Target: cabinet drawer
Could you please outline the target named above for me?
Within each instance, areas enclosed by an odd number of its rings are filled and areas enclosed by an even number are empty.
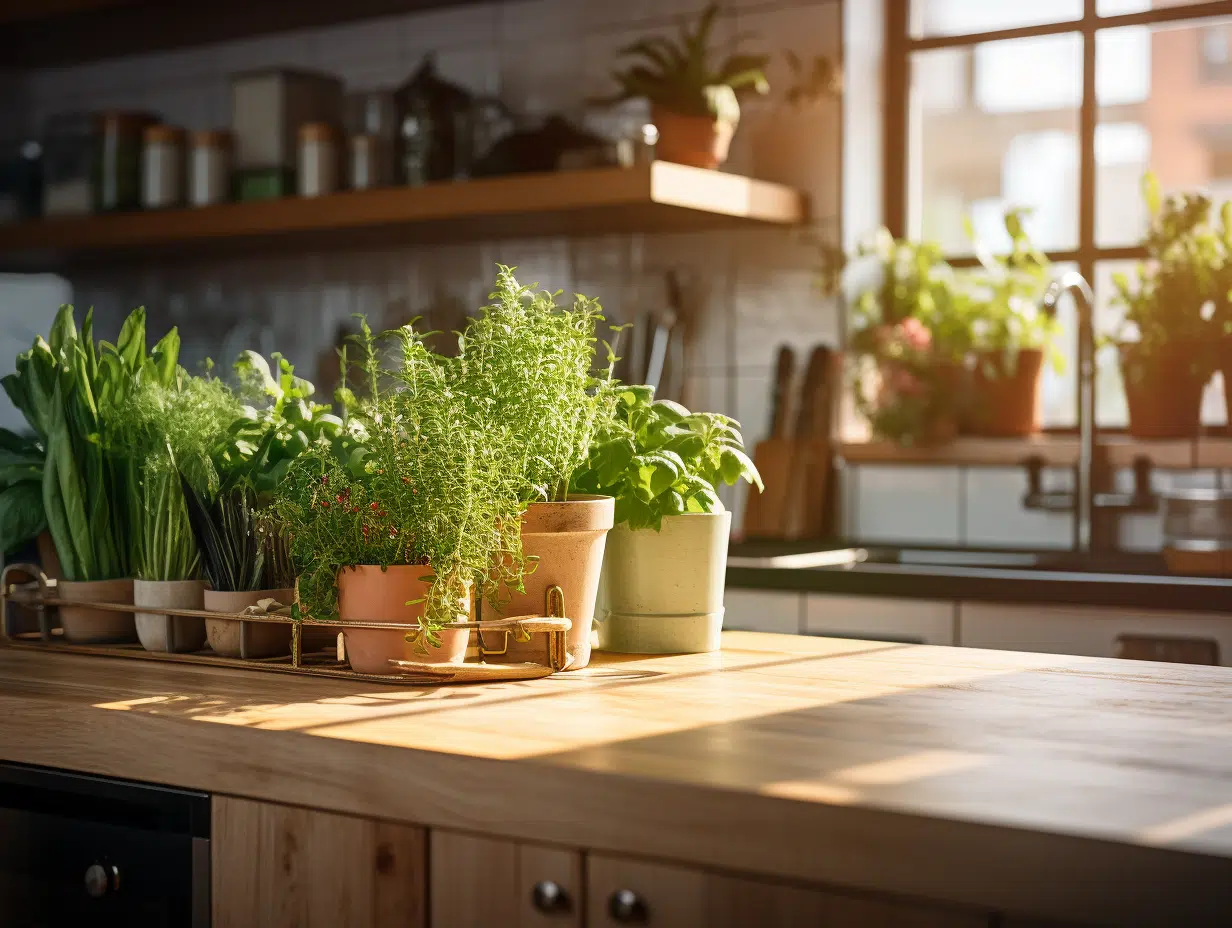
[[[1072,606],[1033,606],[963,603],[960,608],[960,633],[962,645],[969,647],[1106,657],[1122,656],[1127,643],[1123,638],[1170,639],[1189,639],[1202,647],[1157,649],[1163,654],[1187,651],[1218,652],[1219,663],[1232,666],[1232,615],[1173,613]],[[1151,652],[1140,647],[1128,652],[1133,655]]]
[[[587,856],[587,928],[619,928],[628,924],[674,928],[701,926],[708,928],[795,928],[807,925],[837,928],[988,928],[990,920],[985,915],[916,904],[855,896],[672,865],[594,853]]]
[[[807,634],[938,645],[954,645],[955,603],[946,601],[901,599],[878,597],[809,594],[807,598],[805,625]]]
[[[558,848],[440,830],[431,832],[429,857],[431,925],[435,928],[468,928],[491,925],[506,928],[579,928],[582,924],[583,881],[581,852]]]

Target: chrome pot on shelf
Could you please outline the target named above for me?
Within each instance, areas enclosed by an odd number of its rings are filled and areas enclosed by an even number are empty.
[[[1232,576],[1232,490],[1214,489],[1171,490],[1160,495],[1163,529],[1163,556],[1171,572],[1181,574]]]

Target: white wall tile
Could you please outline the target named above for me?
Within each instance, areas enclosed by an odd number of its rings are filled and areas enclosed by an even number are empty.
[[[956,605],[952,602],[818,594],[808,594],[806,602],[805,629],[807,634],[866,638],[870,640],[883,640],[942,645],[955,645]]]
[[[1070,547],[1073,537],[1072,514],[1028,510],[1023,507],[1022,499],[1027,489],[1027,476],[1023,468],[972,467],[965,470],[965,543],[973,546],[986,545],[1029,548]],[[1060,492],[1072,490],[1072,472],[1067,469],[1046,469],[1043,479],[1045,489]]]
[[[957,544],[962,540],[959,516],[960,474],[956,467],[862,465],[855,469],[856,493],[854,501],[855,519],[855,538],[862,541],[909,542],[940,544]]]

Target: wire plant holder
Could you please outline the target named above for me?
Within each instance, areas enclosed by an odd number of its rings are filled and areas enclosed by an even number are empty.
[[[304,651],[304,631],[311,628],[330,628],[336,633],[359,629],[421,633],[418,623],[365,622],[292,616],[288,604],[274,611],[228,613],[204,610],[62,599],[38,565],[10,564],[0,574],[0,647],[222,667],[364,681],[373,683],[419,685],[535,679],[566,669],[571,659],[566,644],[571,620],[563,616],[563,590],[555,585],[546,591],[544,614],[449,624],[446,629],[471,629],[471,643],[465,663],[436,663],[390,660],[396,671],[389,674],[358,673],[346,662],[342,635],[337,635],[338,650]],[[167,651],[149,651],[137,643],[70,643],[53,623],[53,611],[61,606],[74,606],[112,612],[165,615]],[[177,625],[172,616],[240,621],[240,657],[223,657],[208,649],[176,654]],[[290,653],[277,657],[249,658],[251,623],[291,625]],[[485,658],[506,655],[511,635],[522,641],[539,632],[547,635],[545,663],[488,663]],[[19,631],[12,605],[35,611],[38,631]],[[494,634],[504,641],[500,649],[489,646]],[[469,660],[473,651],[478,661]]]

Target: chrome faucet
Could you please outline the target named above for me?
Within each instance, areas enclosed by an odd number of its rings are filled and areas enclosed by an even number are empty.
[[[1049,285],[1043,299],[1042,310],[1055,317],[1058,300],[1066,293],[1071,293],[1077,312],[1077,358],[1079,453],[1076,468],[1073,506],[1074,516],[1074,550],[1088,552],[1092,549],[1093,517],[1095,505],[1093,483],[1096,430],[1094,316],[1094,299],[1092,289],[1084,277],[1076,271],[1067,271]]]
[[[1093,292],[1087,280],[1077,271],[1067,271],[1049,285],[1042,301],[1042,311],[1055,317],[1058,302],[1065,293],[1072,294],[1077,312],[1077,364],[1079,448],[1073,493],[1048,493],[1041,490],[1042,459],[1034,458],[1027,461],[1029,488],[1023,502],[1027,508],[1074,512],[1074,550],[1089,554],[1093,549],[1095,513],[1100,510],[1127,512],[1153,511],[1158,506],[1150,485],[1151,462],[1143,456],[1134,459],[1134,490],[1131,494],[1097,493],[1095,488],[1097,437],[1095,382],[1096,374]]]

